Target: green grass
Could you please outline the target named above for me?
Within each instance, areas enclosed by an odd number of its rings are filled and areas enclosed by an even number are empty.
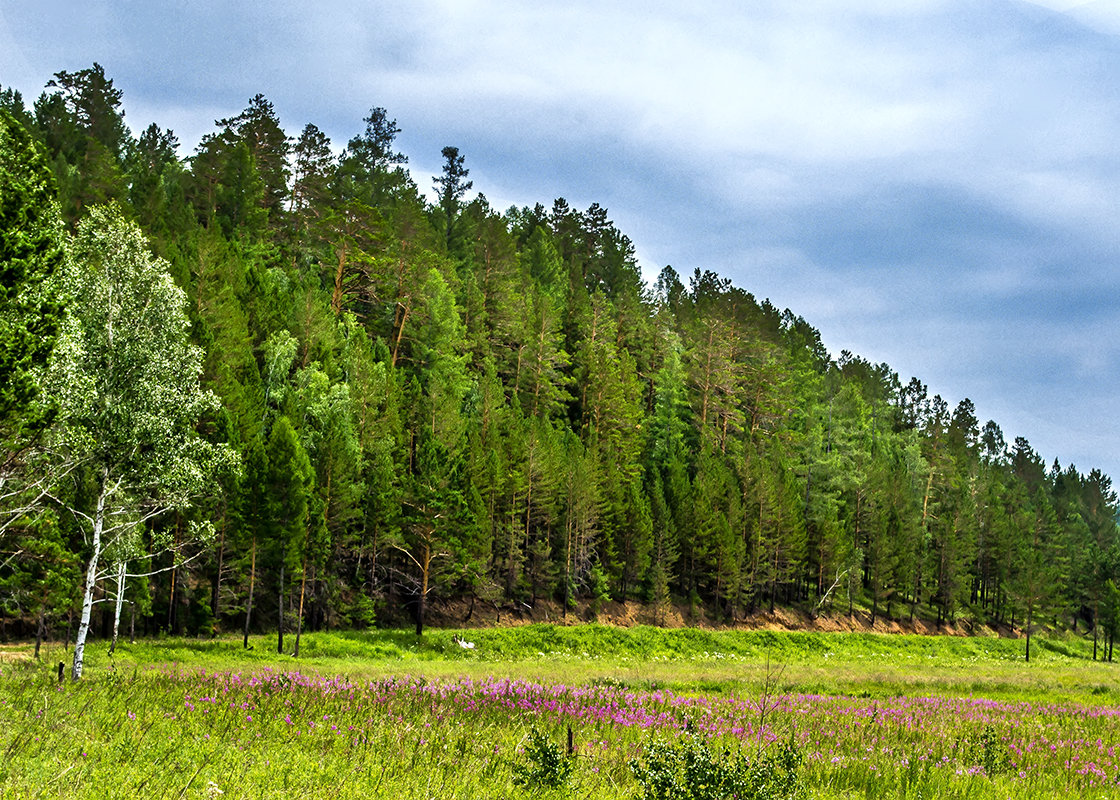
[[[243,649],[240,637],[213,639],[166,638],[121,645],[111,662],[98,642],[87,649],[90,675],[113,667],[126,671],[135,666],[170,663],[213,670],[251,669],[257,666],[310,669],[323,673],[374,677],[405,673],[432,677],[493,676],[529,677],[552,682],[587,682],[608,680],[638,688],[663,687],[683,691],[752,691],[764,682],[769,667],[781,666],[783,684],[804,692],[869,696],[918,695],[984,696],[1003,699],[1072,701],[1090,703],[1120,702],[1120,666],[1091,661],[1092,643],[1076,638],[1032,640],[1032,663],[1023,663],[1024,641],[998,638],[846,633],[664,629],[642,626],[624,629],[597,625],[563,626],[542,624],[505,628],[462,630],[429,630],[419,640],[410,630],[316,633],[303,636],[299,660],[275,652],[275,637],[251,637],[249,650]],[[69,659],[57,646],[44,656],[46,662]],[[464,649],[456,643],[459,638],[475,643],[474,649]]]
[[[1091,661],[1091,644],[1079,639],[1033,640],[1031,664],[1022,662],[1023,641],[990,638],[533,625],[521,627],[462,631],[432,630],[419,639],[405,630],[305,634],[299,659],[275,653],[275,637],[253,637],[248,651],[237,637],[206,640],[167,638],[120,645],[111,660],[100,641],[89,646],[86,677],[80,684],[56,683],[54,667],[70,655],[63,647],[47,647],[39,664],[29,659],[29,646],[0,649],[0,797],[85,797],[96,787],[100,796],[262,797],[636,797],[638,788],[628,766],[654,738],[676,736],[684,720],[722,747],[763,749],[772,736],[796,735],[808,757],[801,771],[812,798],[1102,797],[1102,787],[1064,764],[1060,743],[1088,763],[1112,764],[1106,748],[1120,745],[1120,666]],[[561,744],[571,724],[579,753],[568,787],[548,790],[513,784],[526,742],[534,728]],[[550,691],[560,692],[573,707],[603,697],[616,707],[632,703],[675,722],[646,727],[550,708]],[[1003,769],[975,775],[986,747],[1002,758],[1011,746],[1025,750],[1046,739],[1024,759],[1024,777]],[[490,681],[502,677],[570,688],[551,690],[513,689]],[[487,692],[530,693],[526,706],[499,706]],[[377,681],[413,676],[406,689],[384,697]],[[983,697],[1003,702],[995,712],[983,703],[951,699]],[[317,682],[320,676],[341,676],[343,689]],[[913,702],[925,721],[908,727]],[[247,686],[251,675],[266,675],[262,686]],[[222,703],[198,701],[221,693]],[[943,698],[935,702],[894,698]]]

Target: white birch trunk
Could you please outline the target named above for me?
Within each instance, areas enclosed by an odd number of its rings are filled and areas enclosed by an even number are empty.
[[[104,478],[99,496],[92,529],[92,550],[85,577],[82,608],[75,644],[72,669],[72,680],[76,681],[80,679],[83,671],[85,642],[89,631],[94,589],[96,584],[98,566],[102,548],[102,534],[107,491]]]
[[[119,626],[124,597],[127,561],[122,561],[118,564],[117,573],[117,594],[115,602],[113,631],[109,654],[113,655],[118,640]]]

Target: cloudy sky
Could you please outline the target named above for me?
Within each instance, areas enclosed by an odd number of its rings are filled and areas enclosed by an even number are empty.
[[[698,267],[715,270],[759,297],[806,317],[835,355],[844,349],[892,366],[905,382],[915,374],[951,404],[971,397],[981,418],[999,421],[1008,440],[1024,435],[1045,459],[1120,475],[1120,58],[1120,0],[1023,2],[1019,0],[789,0],[661,2],[422,0],[385,2],[174,0],[5,0],[0,6],[0,85],[18,88],[30,104],[54,72],[100,63],[123,91],[126,120],[137,132],[153,121],[176,130],[187,156],[217,118],[236,115],[258,91],[272,101],[290,134],[312,121],[342,147],[372,106],[384,106],[403,130],[399,141],[421,186],[428,186],[445,144],[461,148],[476,188],[498,208],[566,198],[579,209],[599,201],[634,242],[648,277],[669,263],[684,275]]]

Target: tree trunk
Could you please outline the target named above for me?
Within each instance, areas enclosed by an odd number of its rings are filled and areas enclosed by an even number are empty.
[[[225,521],[223,520],[219,542],[217,568],[212,587],[211,609],[216,629],[220,611],[220,596],[221,578],[224,565]]]
[[[177,570],[173,568],[170,573],[170,580],[169,603],[167,623],[167,630],[169,634],[174,635],[175,631],[175,604],[176,574]]]
[[[178,570],[174,560],[170,574],[170,587],[168,617],[168,626],[169,632],[173,635],[178,634],[178,618],[176,606],[176,594]],[[174,552],[177,553],[180,540],[180,530],[182,522],[182,518],[181,514],[176,514],[176,524],[174,536]]]
[[[293,653],[293,657],[298,657],[303,621],[304,606],[306,583],[306,567],[306,558],[303,567],[303,574],[301,578],[301,586],[299,607],[299,611],[297,619],[296,641]]]
[[[572,550],[572,540],[573,524],[571,518],[571,513],[569,512],[565,524],[565,556],[563,598],[562,618],[566,620],[566,616],[569,604],[571,600],[570,594],[571,582]]]
[[[516,486],[514,486],[510,503],[510,513],[508,526],[509,534],[507,561],[506,588],[506,598],[512,598],[516,579],[516,557],[518,533],[518,526],[516,521],[517,509],[516,499],[517,495]]]
[[[778,581],[778,545],[776,543],[775,548],[773,566],[773,573],[771,577],[771,581],[769,605],[769,612],[773,615],[775,608],[777,583]]]
[[[248,650],[248,640],[251,618],[255,580],[255,563],[257,548],[257,543],[255,537],[252,542],[251,557],[251,562],[250,583],[248,595],[246,613],[244,630],[243,647]]]
[[[279,579],[278,600],[278,636],[277,653],[282,655],[283,651],[284,615],[284,590],[283,586],[284,574],[284,565],[281,563]]]
[[[45,603],[40,606],[36,635],[34,655],[37,662],[40,658],[40,653],[41,643],[44,635],[45,627]]]
[[[411,309],[398,301],[398,309],[397,313],[399,322],[395,339],[391,360],[391,366],[395,367],[398,358],[401,341],[403,337],[404,328]]]
[[[107,490],[106,486],[107,476],[103,474],[101,491],[98,498],[92,529],[92,548],[84,582],[82,607],[74,650],[71,676],[73,681],[81,680],[84,664],[84,649],[90,626],[90,621],[93,603],[93,595],[96,584],[98,566],[102,548],[102,538]]]
[[[416,633],[417,637],[422,636],[423,630],[425,611],[426,598],[429,588],[429,580],[431,560],[431,550],[429,544],[422,545],[422,559],[420,563],[421,569],[421,586],[418,599],[416,618]]]
[[[115,651],[118,639],[120,617],[123,604],[123,597],[125,589],[125,585],[127,562],[122,560],[118,565],[117,572],[117,595],[115,601],[111,644],[108,652],[111,657]]]
[[[339,249],[335,273],[331,304],[332,310],[337,318],[341,313],[343,277],[344,279],[347,256],[347,248],[344,238]]]
[[[1093,660],[1096,661],[1098,653],[1098,610],[1097,605],[1095,605],[1093,615]]]

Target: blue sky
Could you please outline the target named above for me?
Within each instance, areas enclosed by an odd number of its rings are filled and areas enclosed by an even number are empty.
[[[421,186],[428,186],[445,144],[461,148],[476,188],[498,208],[566,198],[579,209],[599,201],[634,242],[648,276],[670,263],[683,275],[698,267],[715,270],[759,297],[806,317],[835,355],[843,349],[892,365],[904,382],[915,374],[951,404],[971,397],[981,418],[999,422],[1008,440],[1025,435],[1045,459],[1120,474],[1120,125],[1120,0],[1023,2],[1019,0],[898,0],[711,2],[493,2],[480,0],[342,3],[91,0],[6,0],[0,7],[0,84],[18,88],[30,104],[53,73],[101,63],[123,93],[127,122],[137,131],[153,121],[177,131],[187,156],[215,119],[235,114],[259,91],[271,100],[290,134],[313,121],[340,146],[359,131],[370,106],[384,106],[403,130],[399,141]]]

